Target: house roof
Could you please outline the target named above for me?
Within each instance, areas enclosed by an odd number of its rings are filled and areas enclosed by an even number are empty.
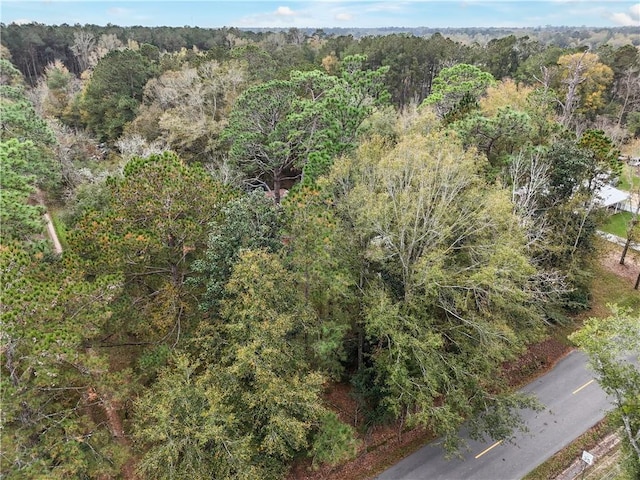
[[[630,197],[629,193],[618,189],[609,185],[602,185],[598,190],[595,197],[597,203],[604,207],[608,207],[626,201]]]

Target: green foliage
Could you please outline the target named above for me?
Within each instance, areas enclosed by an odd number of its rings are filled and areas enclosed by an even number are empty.
[[[362,70],[363,57],[346,57],[340,77],[334,77],[318,71],[292,72],[289,80],[274,80],[248,89],[238,99],[231,113],[225,137],[230,141],[230,158],[250,177],[258,184],[267,184],[274,192],[274,197],[279,203],[281,183],[287,176],[296,177],[302,169],[304,182],[311,184],[321,175],[327,172],[335,156],[353,148],[360,125],[378,103],[384,102],[387,98],[380,80],[388,68],[372,71]]]
[[[281,211],[260,191],[255,191],[231,200],[222,209],[221,214],[209,224],[210,231],[207,243],[207,248],[203,258],[195,261],[193,265],[194,270],[201,275],[196,282],[206,284],[206,291],[200,304],[202,309],[215,309],[219,301],[224,297],[224,287],[230,276],[233,267],[242,249],[264,249],[271,252],[276,252],[281,248],[280,231],[282,227],[282,218]]]
[[[342,426],[321,404],[320,398],[323,376],[309,369],[304,354],[304,330],[311,317],[292,278],[275,255],[262,250],[245,250],[240,254],[226,287],[226,295],[221,307],[221,319],[213,323],[204,322],[200,331],[206,334],[200,342],[214,342],[199,351],[203,367],[180,356],[176,357],[176,365],[164,370],[156,387],[139,401],[137,407],[137,438],[145,453],[139,469],[149,478],[179,478],[188,475],[222,478],[282,478],[288,464],[295,456],[312,448],[318,459],[334,462],[353,452],[353,442],[349,437],[350,429]],[[328,430],[336,433],[335,443],[330,447],[325,444]]]
[[[300,295],[289,274],[280,264],[276,256],[260,251],[247,251],[241,257],[226,288],[229,296],[223,304],[221,313],[224,320],[222,332],[232,348],[222,348],[221,355],[222,372],[244,412],[243,418],[251,424],[252,436],[258,451],[281,462],[293,458],[294,453],[307,447],[307,435],[322,412],[318,398],[323,380],[321,376],[306,369],[302,338],[304,327],[311,319],[311,314],[300,300]]]
[[[171,353],[170,348],[164,344],[160,344],[144,352],[138,359],[138,368],[144,375],[146,377],[152,378],[156,376],[159,370],[166,365]]]
[[[47,116],[52,116],[65,121],[70,120],[71,112],[73,108],[74,96],[74,80],[73,76],[65,66],[61,62],[57,61],[47,67],[45,74],[44,85],[46,85],[46,96],[43,102],[43,108]],[[73,121],[68,124],[74,125]]]
[[[515,110],[510,107],[498,108],[497,114],[492,117],[486,117],[480,114],[469,115],[464,119],[454,123],[451,127],[460,133],[465,146],[474,146],[484,153],[493,167],[500,167],[507,162],[508,157],[527,147],[533,134],[533,126],[530,116],[525,112]]]
[[[148,43],[142,43],[139,50],[141,55],[146,58],[153,62],[158,62],[160,59],[160,49],[155,45]]]
[[[359,38],[357,42],[348,36],[329,38],[324,50],[328,53],[332,51],[341,56],[357,53],[367,55],[366,67],[373,70],[385,66],[390,67],[383,80],[386,90],[390,93],[392,102],[396,107],[401,109],[414,103],[420,103],[431,91],[433,80],[447,64],[464,62],[473,55],[472,48],[444,36],[438,31],[429,36],[400,34],[393,34],[378,36],[370,36]]]
[[[4,58],[0,58],[0,85],[5,85],[17,87],[24,86],[24,80],[20,71],[12,64],[10,60]]]
[[[619,160],[620,152],[602,130],[587,130],[580,138],[578,145],[586,151],[587,151],[592,160],[592,165],[590,173],[593,179],[600,175],[605,175],[611,178],[615,178],[621,175],[623,168],[623,163]]]
[[[256,45],[248,44],[250,45],[242,45],[235,48],[231,49],[230,54],[231,58],[245,62],[248,68],[251,81],[256,83],[265,82],[275,79],[276,75],[277,65],[272,55],[267,51]]]
[[[452,67],[442,69],[436,78],[434,79],[430,95],[424,100],[423,105],[432,105],[440,117],[443,117],[454,109],[465,97],[465,95],[477,100],[485,92],[487,87],[495,84],[495,79],[491,74],[481,70],[473,65],[465,64],[459,64]]]
[[[52,190],[58,187],[61,179],[59,169],[52,161],[50,148],[55,140],[52,132],[44,120],[37,116],[32,104],[26,97],[23,88],[16,79],[10,80],[11,75],[16,75],[9,68],[10,64],[3,64],[3,83],[0,87],[0,171],[0,222],[3,240],[34,241],[34,236],[43,233],[42,208],[30,203],[31,197],[36,191],[36,187]]]
[[[230,115],[228,129],[224,135],[231,141],[229,154],[232,161],[238,164],[246,175],[271,184],[277,202],[280,198],[281,179],[294,167],[302,168],[305,131],[298,121],[299,117],[293,116],[296,95],[290,83],[286,81],[275,80],[246,90],[237,100]]]
[[[549,190],[546,196],[547,204],[552,205],[560,205],[570,199],[574,194],[582,192],[591,187],[591,182],[595,179],[590,175],[595,169],[586,152],[578,147],[575,141],[568,139],[558,139],[544,155],[552,167],[549,173]]]
[[[3,71],[0,86],[0,155],[2,159],[2,175],[12,179],[2,178],[3,193],[14,197],[11,201],[3,200],[7,206],[2,208],[17,208],[23,212],[18,217],[29,218],[31,208],[25,203],[26,195],[30,188],[39,187],[52,191],[60,186],[61,178],[59,167],[54,163],[51,148],[55,143],[55,138],[52,130],[43,119],[38,116],[32,103],[27,98],[21,82],[16,78],[17,74],[5,60],[1,60]],[[5,187],[12,192],[4,192]]]
[[[589,364],[598,377],[598,381],[605,392],[612,397],[616,406],[615,421],[623,428],[623,442],[631,455],[627,468],[634,473],[640,471],[640,445],[638,441],[640,434],[640,370],[631,360],[640,350],[640,314],[627,310],[622,310],[612,305],[612,315],[606,319],[590,318],[580,330],[568,337],[589,356]]]
[[[364,247],[362,262],[367,280],[364,289],[362,321],[366,340],[366,364],[371,367],[370,374],[359,376],[359,395],[384,416],[384,411],[411,424],[422,424],[447,437],[447,447],[457,447],[457,428],[468,417],[475,433],[502,437],[517,424],[517,408],[534,405],[528,398],[495,393],[501,389],[495,378],[500,364],[519,351],[520,346],[539,331],[540,321],[538,301],[530,287],[536,271],[526,254],[523,238],[504,192],[486,185],[481,176],[482,162],[471,152],[466,152],[445,133],[435,130],[424,134],[418,128],[406,132],[394,146],[374,139],[362,145],[357,156],[335,165],[329,182],[344,189],[335,201],[344,209],[352,234]]]
[[[37,163],[39,153],[31,141],[22,143],[14,139],[4,142],[0,142],[0,168],[2,172],[0,179],[0,225],[2,225],[2,235],[3,241],[16,240],[26,242],[32,239],[34,235],[43,233],[44,228],[42,217],[42,207],[30,205],[28,201],[30,196],[35,190],[35,175],[31,174],[31,166]]]
[[[331,207],[331,201],[327,189],[304,186],[286,198],[283,206],[285,211],[286,219],[284,230],[286,241],[285,260],[304,295],[305,302],[314,310],[316,321],[307,325],[306,329],[310,360],[313,365],[337,378],[341,375],[346,355],[344,348],[344,339],[351,326],[352,319],[350,314],[354,309],[355,298],[353,288],[355,281],[350,265],[352,252],[349,243],[344,240],[346,234]]]
[[[2,373],[2,439],[3,451],[0,468],[11,478],[91,478],[103,473],[114,474],[123,460],[123,453],[100,418],[99,401],[109,377],[107,359],[95,351],[86,349],[86,344],[98,335],[110,315],[108,305],[121,288],[118,276],[102,275],[90,283],[85,281],[83,273],[71,260],[43,263],[41,254],[33,256],[10,244],[0,247],[3,300],[0,311],[3,328],[2,343],[3,356]]]
[[[383,377],[379,376],[377,365],[367,362],[351,376],[350,382],[353,389],[352,394],[354,398],[363,409],[363,424],[368,428],[378,425],[392,422],[396,419],[393,414],[384,401],[387,394],[387,389]]]
[[[113,333],[138,335],[145,339],[178,339],[182,330],[189,330],[189,319],[195,308],[195,299],[184,284],[191,273],[190,266],[206,245],[207,225],[219,215],[220,210],[229,198],[229,192],[218,184],[198,165],[187,166],[174,154],[167,153],[146,158],[134,158],[125,166],[122,178],[113,177],[108,183],[109,192],[107,208],[103,211],[91,211],[77,223],[75,231],[70,233],[69,244],[86,261],[88,271],[95,274],[106,271],[124,273],[127,287],[123,307],[125,311],[118,318],[114,318]]]
[[[106,210],[110,202],[111,191],[104,181],[94,183],[82,184],[75,188],[72,196],[67,202],[66,209],[63,215],[64,220],[68,226],[72,227],[85,216],[90,214],[90,212],[101,212]]]
[[[313,465],[323,464],[336,465],[355,456],[358,445],[358,443],[355,439],[353,428],[340,421],[336,414],[329,411],[321,421],[321,427],[313,442],[309,454],[313,459]]]
[[[538,42],[530,40],[529,36],[517,37],[514,34],[500,38],[490,40],[482,52],[485,59],[485,64],[489,72],[497,79],[512,78],[523,62],[527,60],[530,56],[542,50],[541,46]]]
[[[84,93],[82,103],[83,119],[87,127],[92,131],[103,141],[117,139],[122,133],[125,124],[134,119],[139,105],[142,99],[143,88],[147,81],[155,72],[155,67],[147,57],[142,56],[138,51],[128,50],[113,50],[100,60],[93,71],[90,81]]]
[[[11,138],[15,138],[22,141],[31,140],[37,145],[42,147],[54,145],[55,140],[53,133],[44,120],[37,115],[32,103],[26,98],[23,87],[19,86],[14,86],[0,85],[0,139],[5,140]]]
[[[478,99],[471,95],[473,94],[466,92],[457,104],[448,112],[443,116],[443,124],[447,125],[464,119],[466,116],[479,109]]]
[[[196,478],[236,479],[269,478],[268,472],[251,462],[250,437],[243,438],[238,435],[239,423],[233,412],[233,405],[229,403],[217,385],[197,375],[198,364],[191,362],[184,356],[176,356],[172,365],[164,369],[154,387],[136,402],[135,440],[145,451],[137,470],[144,478],[157,479]]]
[[[562,88],[558,59],[566,52],[512,36],[490,42],[485,50],[434,35],[430,39],[397,34],[381,38],[328,37],[318,32],[310,40],[300,31],[258,34],[225,29],[210,38],[187,28],[202,45],[196,48],[172,30],[160,30],[162,38],[136,49],[112,51],[98,62],[81,97],[71,98],[76,79],[59,61],[47,70],[43,109],[73,126],[84,124],[102,140],[113,141],[126,131],[180,152],[131,159],[120,174],[72,192],[69,246],[60,262],[42,255],[30,257],[8,242],[32,240],[41,231],[40,210],[26,203],[34,188],[60,184],[50,151],[55,137],[26,98],[19,71],[0,60],[2,141],[0,148],[3,276],[3,353],[3,468],[13,478],[90,478],[120,475],[128,444],[104,427],[111,422],[108,402],[139,395],[127,418],[139,456],[138,473],[147,478],[280,478],[297,457],[334,465],[355,454],[354,431],[323,405],[322,390],[328,379],[350,379],[368,424],[396,420],[399,427],[421,424],[444,436],[447,448],[456,449],[459,424],[468,420],[472,435],[504,438],[519,425],[517,409],[536,405],[529,398],[509,394],[499,377],[500,366],[539,334],[542,316],[557,311],[551,297],[566,292],[563,281],[574,287],[562,305],[581,308],[589,302],[589,258],[593,258],[596,218],[587,206],[598,174],[617,172],[617,150],[603,132],[587,130],[579,141],[560,131],[551,118]],[[599,111],[603,100],[621,102],[623,73],[633,63],[630,50],[607,56],[615,74],[616,94],[604,92],[608,71],[595,63],[596,83],[579,91],[582,113]],[[246,183],[273,191],[274,202],[260,189],[249,194],[233,192],[214,181],[200,163],[227,159],[243,173]],[[539,186],[528,211],[517,203],[521,191],[505,172],[524,154],[532,157],[520,186]],[[13,36],[12,48],[32,80],[42,61],[43,36],[19,49]],[[473,58],[496,75],[548,75],[544,89],[523,88],[463,62]],[[68,141],[59,150],[61,164],[85,155]],[[633,95],[618,117],[633,126]],[[133,30],[112,28],[110,39],[124,40]],[[413,105],[400,114],[386,106],[390,98],[398,105]],[[425,99],[440,117],[414,105]],[[301,181],[281,203],[280,190]],[[159,56],[167,44],[175,51],[188,44],[189,49]],[[312,68],[322,60],[326,73]],[[158,61],[165,72],[155,79]],[[102,30],[85,26],[89,36]]]
[[[346,56],[341,63],[339,81],[317,100],[315,93],[310,100],[314,103],[309,107],[315,111],[323,128],[317,133],[321,149],[310,154],[303,171],[303,182],[307,185],[312,185],[320,176],[328,173],[334,158],[353,149],[362,124],[374,111],[376,107],[385,105],[390,98],[383,83],[385,75],[390,71],[388,66],[370,70],[363,68],[368,58],[363,55]],[[292,80],[296,81],[296,77],[292,74]]]
[[[556,45],[552,45],[530,56],[519,65],[514,77],[519,82],[523,82],[530,85],[540,81],[545,71],[556,66],[559,58],[568,51],[567,49]]]
[[[28,180],[31,185],[41,187],[54,186],[59,182],[60,176],[55,164],[49,156],[45,155],[41,148],[31,140],[25,140],[21,141],[15,137],[1,143],[1,153],[3,160],[3,173],[10,170],[12,174],[20,176],[25,180]],[[8,180],[2,185],[8,188],[16,188],[11,185],[11,181]]]

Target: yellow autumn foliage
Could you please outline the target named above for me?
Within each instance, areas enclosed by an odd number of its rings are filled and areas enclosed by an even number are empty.
[[[599,55],[592,53],[586,52],[560,56],[558,60],[560,71],[561,90],[566,91],[572,83],[577,85],[577,91],[580,98],[580,103],[579,110],[585,113],[595,111],[604,106],[604,94],[613,80],[613,72],[611,68],[599,61]]]

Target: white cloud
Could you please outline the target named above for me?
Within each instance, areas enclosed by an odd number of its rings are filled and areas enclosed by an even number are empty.
[[[17,25],[25,25],[29,24],[34,23],[32,20],[21,18],[22,19],[17,19],[12,22],[13,23]]]
[[[273,27],[277,28],[298,27],[305,27],[311,25],[309,12],[305,10],[293,10],[287,6],[279,6],[276,10],[268,12],[256,13],[239,19],[239,25],[249,27]]]
[[[129,15],[133,12],[132,11],[128,9],[120,7],[113,7],[108,9],[108,14],[116,16],[124,16]]]
[[[609,15],[610,20],[616,24],[622,26],[640,26],[640,4],[635,4],[628,9],[629,13],[621,12],[613,13]]]
[[[353,15],[348,13],[337,13],[334,18],[339,21],[349,21],[353,19]]]
[[[303,2],[296,0],[293,8],[286,6],[281,6],[268,11],[256,12],[236,20],[236,24],[243,27],[260,27],[291,28],[346,26],[355,27],[377,27],[383,24],[386,17],[400,14],[407,10],[407,6],[411,5],[411,1],[373,0],[316,0]],[[399,20],[398,24],[404,23]]]
[[[366,8],[366,11],[373,12],[399,12],[404,11],[407,4],[407,2],[382,2],[380,3],[374,3]]]
[[[275,12],[276,15],[281,16],[294,16],[297,14],[290,7],[284,6],[279,6]]]
[[[637,21],[635,22],[629,14],[625,13],[614,13],[610,15],[610,19],[616,24],[622,26],[630,26],[637,25]]]
[[[635,25],[640,13],[640,6],[626,0],[619,0],[615,3],[605,0],[540,0],[536,1],[512,0],[308,0],[280,0],[276,3],[264,3],[264,10],[255,9],[252,13],[227,23],[243,27],[292,28],[345,26],[360,27],[378,27],[386,25],[410,26],[419,24],[429,26],[452,26],[472,22],[477,26],[500,26],[565,25],[570,18],[579,24],[595,26],[604,23],[612,25]],[[540,7],[519,9],[520,4],[527,5],[534,4]],[[484,14],[477,17],[468,18],[476,12]]]

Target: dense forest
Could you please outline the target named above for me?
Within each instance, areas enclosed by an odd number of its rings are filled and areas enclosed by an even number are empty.
[[[66,478],[284,478],[293,464],[335,465],[359,454],[361,433],[377,425],[396,422],[400,430],[423,425],[442,437],[451,452],[460,447],[457,430],[464,420],[475,435],[502,438],[518,426],[518,409],[537,406],[532,399],[507,388],[500,365],[589,304],[596,231],[605,214],[593,200],[600,186],[621,176],[623,152],[640,151],[640,53],[633,30],[545,29],[490,38],[491,31],[467,32],[467,40],[436,32],[363,35],[298,30],[259,32],[223,29],[21,25],[1,25],[0,98],[2,344],[2,447],[0,469],[7,479]],[[325,400],[328,386],[346,384],[359,406],[359,419],[344,419]],[[51,249],[42,214],[51,212],[64,252]]]

